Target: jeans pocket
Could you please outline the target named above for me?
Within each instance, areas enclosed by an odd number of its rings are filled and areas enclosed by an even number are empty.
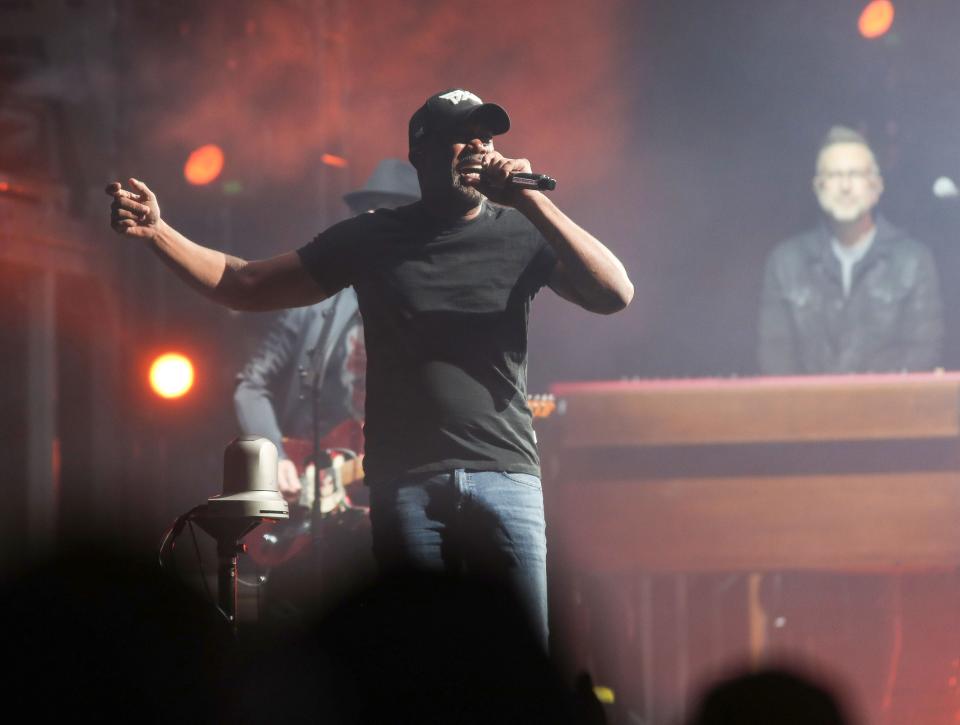
[[[514,482],[530,488],[541,489],[541,482],[540,478],[532,474],[513,472],[501,472],[505,477]]]

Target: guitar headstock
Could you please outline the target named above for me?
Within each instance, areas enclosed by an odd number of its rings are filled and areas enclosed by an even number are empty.
[[[534,419],[549,417],[558,410],[558,403],[554,395],[550,394],[529,395],[527,399],[527,404],[532,414]]]

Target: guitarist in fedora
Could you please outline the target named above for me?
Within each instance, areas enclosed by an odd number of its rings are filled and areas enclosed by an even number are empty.
[[[359,451],[363,447],[357,423],[363,420],[365,389],[365,353],[362,328],[355,291],[349,288],[314,305],[289,309],[280,314],[238,376],[234,399],[237,420],[243,433],[265,436],[276,445],[279,453],[278,484],[280,492],[291,503],[297,503],[302,495],[301,461],[295,461],[286,448],[283,438],[305,440],[313,438],[312,375],[322,375],[317,392],[317,437],[323,438],[336,431],[329,445]],[[392,209],[419,199],[416,173],[408,162],[397,159],[386,159],[380,162],[362,189],[346,194],[343,199],[355,216],[379,208]]]

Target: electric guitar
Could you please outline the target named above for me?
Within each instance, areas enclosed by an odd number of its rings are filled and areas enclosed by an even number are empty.
[[[283,442],[285,452],[296,468],[301,485],[299,499],[289,503],[289,521],[265,522],[244,539],[245,551],[255,563],[264,568],[276,567],[296,557],[308,547],[313,537],[311,516],[316,494],[316,467],[313,461],[313,442],[307,439],[285,438]],[[361,422],[347,419],[319,440],[321,450],[325,451],[331,465],[320,468],[320,514],[323,519],[332,517],[352,507],[346,492],[346,487],[363,480],[363,453],[353,453],[362,450],[363,441]]]

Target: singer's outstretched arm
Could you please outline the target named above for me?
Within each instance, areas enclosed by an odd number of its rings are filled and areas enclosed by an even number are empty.
[[[132,190],[123,189],[120,183],[111,183],[105,190],[114,200],[111,206],[111,226],[119,234],[144,240],[169,267],[190,286],[215,302],[237,310],[268,310],[309,305],[328,297],[304,268],[296,252],[290,252],[264,260],[248,261],[196,244],[161,219],[159,206],[155,194],[141,181],[129,179]]]

